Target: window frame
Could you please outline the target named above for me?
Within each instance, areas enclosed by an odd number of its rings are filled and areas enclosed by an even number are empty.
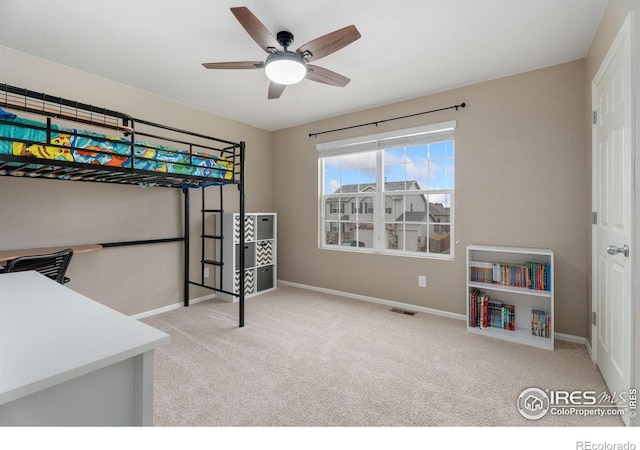
[[[454,260],[455,234],[455,140],[454,131],[457,125],[456,120],[355,138],[317,144],[318,158],[319,189],[318,220],[318,247],[323,250],[344,251],[410,257],[450,260]],[[440,253],[406,250],[404,244],[402,249],[387,249],[388,243],[383,238],[388,223],[402,223],[404,227],[414,222],[405,220],[402,222],[388,221],[386,217],[387,211],[386,198],[395,194],[404,196],[411,195],[427,195],[446,194],[449,198],[449,248],[447,253]],[[452,187],[443,189],[421,189],[413,190],[407,189],[399,191],[385,191],[384,172],[384,153],[386,149],[436,143],[453,141],[451,162],[452,174]],[[374,238],[372,247],[346,246],[326,243],[326,234],[328,222],[332,222],[325,209],[328,196],[331,202],[339,202],[345,210],[343,199],[356,198],[360,209],[367,209],[366,202],[373,198],[373,233]],[[365,152],[375,152],[376,187],[375,192],[347,192],[325,193],[325,161],[328,157],[362,153]],[[427,221],[418,224],[427,227],[426,238],[430,236],[430,228],[438,228],[438,222]],[[369,224],[370,220],[360,222],[357,213],[354,224]],[[356,234],[353,238],[357,244],[360,227],[356,226]],[[350,222],[338,219],[335,223],[341,226]],[[427,198],[427,208],[431,204]]]

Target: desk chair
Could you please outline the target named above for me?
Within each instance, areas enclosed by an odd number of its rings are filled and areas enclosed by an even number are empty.
[[[27,256],[19,257],[8,262],[5,268],[6,273],[22,271],[35,270],[61,284],[67,283],[71,280],[65,276],[66,271],[73,255],[73,250],[69,248],[55,253],[40,255]]]

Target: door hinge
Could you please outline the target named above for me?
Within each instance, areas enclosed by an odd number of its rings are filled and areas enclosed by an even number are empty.
[[[592,325],[597,325],[597,314],[596,312],[592,312]]]
[[[598,116],[597,109],[596,111],[592,111],[592,122],[595,126],[598,122]]]
[[[592,211],[592,223],[593,225],[597,225],[598,221],[598,213],[594,211],[593,213]]]

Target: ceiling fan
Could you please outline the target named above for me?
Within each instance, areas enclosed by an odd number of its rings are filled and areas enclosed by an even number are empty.
[[[231,7],[231,11],[246,31],[252,38],[268,55],[265,61],[251,61],[202,63],[206,69],[257,69],[264,68],[266,73],[270,80],[268,99],[276,99],[280,97],[287,85],[294,84],[305,78],[309,80],[333,86],[344,87],[350,82],[349,78],[327,69],[309,63],[335,52],[362,37],[355,26],[351,25],[327,34],[311,41],[301,46],[294,52],[289,50],[294,38],[293,34],[288,31],[279,31],[275,37],[247,7]],[[278,50],[279,45],[284,50]]]

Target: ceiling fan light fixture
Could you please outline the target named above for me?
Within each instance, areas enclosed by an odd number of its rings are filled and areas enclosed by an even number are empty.
[[[302,56],[294,52],[286,51],[284,52],[274,53],[268,56],[265,62],[265,72],[268,78],[275,83],[283,85],[291,85],[299,82],[306,76],[307,72],[306,62]]]

